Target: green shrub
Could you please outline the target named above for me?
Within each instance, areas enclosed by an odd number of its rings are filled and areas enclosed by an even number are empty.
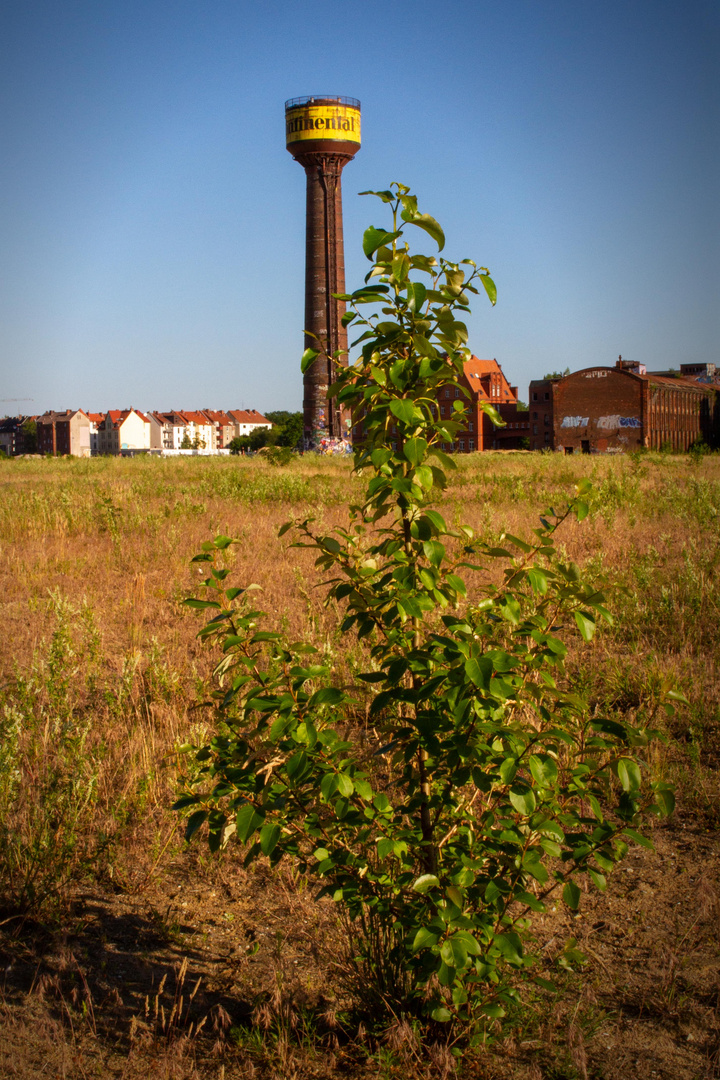
[[[603,891],[607,876],[632,841],[647,843],[636,830],[644,812],[671,812],[674,800],[666,784],[650,782],[634,752],[654,733],[592,711],[563,676],[569,638],[592,641],[598,618],[610,621],[604,598],[555,547],[555,532],[570,517],[585,518],[590,485],[584,481],[567,507],[546,509],[529,541],[505,534],[495,547],[478,541],[466,525],[452,530],[432,504],[456,462],[439,449],[466,427],[466,410],[459,379],[468,351],[462,314],[479,288],[495,301],[495,286],[485,268],[412,253],[401,240],[408,225],[422,228],[443,248],[443,231],[401,184],[377,194],[393,213],[390,229],[367,229],[363,249],[373,264],[364,287],[342,298],[351,306],[344,322],[360,327],[361,358],[340,371],[331,392],[367,433],[355,453],[355,468],[367,481],[363,499],[349,508],[349,526],[322,535],[310,518],[293,522],[297,545],[314,549],[329,599],[344,611],[340,631],[364,641],[366,662],[353,687],[335,685],[332,669],[311,646],[262,627],[263,613],[251,606],[251,588],[228,587],[230,537],[208,541],[194,561],[209,568],[201,596],[186,603],[211,615],[199,635],[220,650],[212,698],[216,711],[216,736],[203,748],[189,747],[191,778],[175,809],[189,812],[186,839],[206,828],[210,849],[217,852],[233,838],[245,846],[245,861],[290,857],[341,905],[350,932],[346,971],[360,999],[374,1015],[415,1015],[429,1022],[476,1026],[502,1017],[518,997],[517,983],[534,977],[530,921],[556,895],[573,911],[581,900],[580,878]],[[453,418],[440,418],[437,403],[448,389]],[[304,371],[320,353],[305,351]],[[572,945],[563,963],[578,959]]]

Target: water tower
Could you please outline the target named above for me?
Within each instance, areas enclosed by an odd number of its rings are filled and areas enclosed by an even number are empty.
[[[349,417],[344,416],[335,399],[327,400],[327,387],[333,380],[334,352],[347,348],[347,333],[340,323],[346,305],[333,299],[333,294],[345,292],[341,181],[342,170],[360,148],[360,102],[352,98],[322,95],[290,99],[285,104],[287,149],[305,169],[307,179],[306,226],[305,348],[323,349],[304,376],[304,444],[306,449],[318,449],[323,442],[330,446],[337,440],[350,438]]]

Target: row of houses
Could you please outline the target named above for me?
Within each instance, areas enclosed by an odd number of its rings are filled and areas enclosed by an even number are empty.
[[[67,455],[81,457],[138,453],[172,453],[187,450],[208,453],[226,452],[233,438],[250,435],[256,428],[272,428],[271,422],[256,410],[143,412],[131,408],[98,413],[82,410],[49,411],[39,416],[7,418],[0,422],[0,447],[9,457],[28,452],[28,422],[35,422],[37,452],[44,455]]]

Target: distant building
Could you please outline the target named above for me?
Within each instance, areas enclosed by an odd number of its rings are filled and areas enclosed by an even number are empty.
[[[98,454],[98,431],[105,418],[105,414],[86,411],[90,425],[90,443],[91,455],[94,456]]]
[[[644,365],[628,362],[620,358],[614,367],[592,367],[558,378],[532,381],[530,385],[531,449],[546,447],[570,453],[619,453],[641,448],[658,449],[665,447],[682,452],[701,440],[712,446],[718,445],[718,398],[716,388],[692,376],[648,373]]]
[[[152,412],[147,414],[151,427],[151,448],[162,451],[179,450],[184,438],[186,430],[186,423],[182,414],[174,411],[168,412]]]
[[[248,410],[229,410],[228,414],[232,419],[236,429],[235,436],[249,436],[256,428],[261,427],[272,428],[272,423],[255,409]]]
[[[473,356],[465,364],[461,383],[470,391],[470,400],[464,399],[469,413],[467,432],[459,434],[452,449],[461,452],[485,451],[491,449],[519,449],[527,447],[528,427],[528,413],[518,402],[518,387],[510,385],[496,359],[483,360]],[[496,427],[481,407],[483,402],[493,405],[505,423],[504,427]],[[442,416],[442,407],[448,403],[446,397],[439,401]]]
[[[187,438],[194,448],[198,448],[210,451],[217,450],[216,433],[215,425],[203,411],[183,411],[181,415],[185,421]]]
[[[473,355],[465,364],[458,386],[447,386],[438,391],[437,412],[440,419],[451,420],[458,415],[453,402],[460,401],[465,408],[465,430],[457,433],[453,443],[442,443],[440,448],[447,452],[470,453],[495,449],[527,449],[528,414],[525,408],[518,400],[517,388],[509,384],[497,360],[482,360]],[[506,426],[496,427],[482,408],[482,403],[490,403],[497,411]],[[363,422],[359,420],[353,430],[353,441],[360,441],[366,432]],[[397,435],[397,425],[390,423],[390,437]]]
[[[111,410],[106,413],[103,421],[98,427],[98,453],[102,455],[118,455],[125,451],[149,451],[151,447],[150,439],[151,425],[148,417],[137,410],[131,408],[126,410]]]
[[[7,417],[0,419],[0,451],[4,452],[6,456],[11,457],[31,452],[31,446],[27,437],[27,431],[25,425],[34,421],[35,417],[19,415],[15,417]]]
[[[558,375],[531,381],[529,388],[529,448],[534,451],[545,449],[551,450],[555,448],[554,430],[554,389],[563,376]]]
[[[672,369],[650,372],[650,375],[662,375],[668,377],[679,377],[691,378],[696,381],[710,385],[720,385],[720,373],[717,366],[713,363],[689,363],[685,364],[680,364],[679,370]]]
[[[79,457],[89,457],[91,452],[90,445],[90,421],[84,410],[67,410],[63,412],[48,411],[37,418],[37,445],[39,454],[69,455]]]
[[[215,445],[217,449],[226,449],[236,434],[236,424],[227,412],[206,409],[202,411],[212,424],[215,431]]]

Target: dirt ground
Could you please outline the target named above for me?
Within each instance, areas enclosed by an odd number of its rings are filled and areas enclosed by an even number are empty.
[[[71,928],[61,935],[8,921],[0,929],[2,976],[0,1067],[1,1077],[93,1077],[241,1078],[257,1076],[334,1077],[444,1075],[450,1065],[408,1047],[376,1047],[345,1025],[342,1005],[328,989],[330,968],[342,945],[342,931],[331,901],[316,902],[307,887],[283,868],[246,870],[229,856],[210,870],[192,854],[177,852],[132,894],[91,891],[76,894]],[[605,895],[587,895],[578,916],[550,912],[538,926],[539,941],[548,957],[572,934],[588,960],[582,971],[565,977],[555,998],[543,994],[528,1004],[503,1042],[462,1056],[456,1063],[459,1075],[494,1078],[640,1080],[707,1080],[720,1075],[720,872],[716,831],[679,814],[654,831],[655,852],[636,847],[616,872]]]

